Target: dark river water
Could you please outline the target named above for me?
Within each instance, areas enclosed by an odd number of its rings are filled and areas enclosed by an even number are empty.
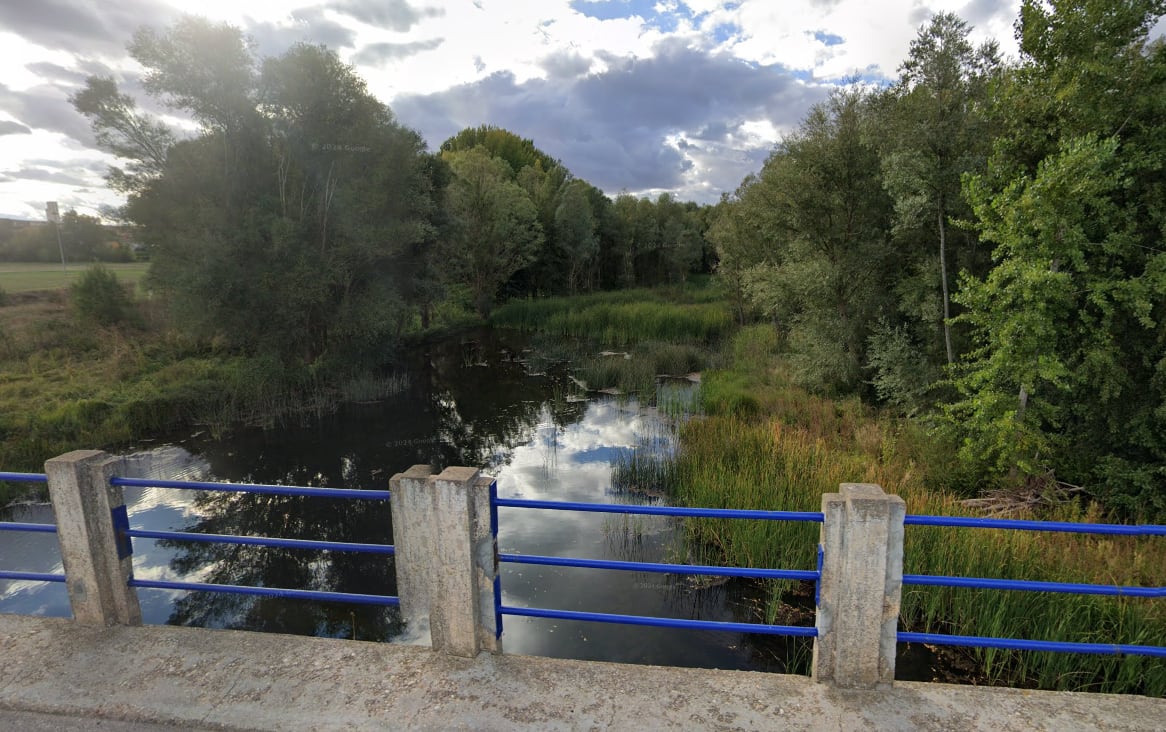
[[[652,409],[632,399],[583,394],[566,364],[547,361],[515,334],[480,331],[420,348],[407,370],[408,389],[378,402],[346,405],[336,413],[270,429],[238,428],[219,438],[207,432],[130,447],[134,473],[150,477],[386,489],[389,477],[415,464],[474,466],[497,478],[500,497],[593,502],[640,502],[660,500],[613,490],[612,464],[629,450],[672,450],[673,428]],[[126,489],[132,527],[381,543],[391,542],[391,517],[387,502],[295,498],[159,489]],[[737,634],[675,630],[506,616],[503,648],[509,653],[654,664],[781,671],[791,655],[808,657],[808,642]],[[757,622],[760,590],[746,583],[704,584],[672,575],[503,564],[501,581],[505,604],[681,618]],[[143,540],[134,540],[136,577],[396,595],[392,559],[355,554]],[[139,590],[145,622],[406,642],[416,638],[393,609],[204,593]],[[502,552],[683,563],[689,561],[681,524],[670,518],[500,508],[499,548]],[[45,572],[62,571],[53,535],[0,532],[0,568]],[[68,600],[63,585],[0,581],[0,612],[69,616]],[[5,508],[0,520],[52,522],[51,507],[33,504]],[[674,400],[696,386],[666,386]]]

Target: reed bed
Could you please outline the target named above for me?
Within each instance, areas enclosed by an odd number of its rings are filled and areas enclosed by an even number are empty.
[[[727,349],[732,358],[728,368],[704,374],[702,401],[709,416],[688,421],[680,430],[675,470],[654,466],[678,504],[703,507],[819,511],[822,493],[835,492],[841,482],[870,482],[904,498],[908,513],[953,516],[977,515],[945,486],[951,483],[949,451],[917,424],[885,418],[856,401],[837,402],[807,393],[790,384],[781,366],[777,340],[765,325],[740,330]],[[906,528],[905,573],[1141,586],[1166,586],[1163,539],[913,526]],[[950,634],[1166,646],[1166,605],[1160,600],[1005,591],[904,586],[901,617],[903,629]],[[941,651],[971,659],[979,670],[978,682],[1053,689],[1166,695],[1166,661],[1145,657],[965,649]],[[686,524],[692,540],[729,565],[813,569],[819,526],[792,522],[693,520]],[[1073,501],[1014,517],[1083,522],[1105,521],[1096,507]]]
[[[568,337],[587,337],[612,346],[650,341],[711,343],[727,334],[733,325],[731,310],[724,302],[672,302],[665,300],[659,292],[650,290],[633,290],[563,298],[513,301],[496,310],[491,318],[492,325],[530,331],[540,331]]]

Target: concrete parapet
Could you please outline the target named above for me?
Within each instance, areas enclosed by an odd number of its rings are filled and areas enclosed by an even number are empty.
[[[841,484],[839,493],[824,495],[822,501],[824,520],[821,530],[822,563],[817,614],[818,636],[814,643],[812,673],[815,680],[847,688],[870,688],[891,684],[894,680],[897,625],[900,606],[902,575],[904,502],[900,497],[885,494],[880,486],[872,484]]]
[[[493,586],[496,573],[496,550],[490,522],[490,479],[483,477],[474,468],[448,467],[440,475],[431,475],[427,466],[416,466],[391,478],[394,542],[401,609],[407,623],[417,624],[427,619],[433,648],[454,655],[472,657],[483,651],[500,652],[501,646],[496,637],[493,604]]]
[[[46,461],[45,468],[50,495],[56,518],[57,532],[66,578],[66,584],[75,621],[88,625],[141,625],[142,619],[137,593],[126,584],[132,574],[132,556],[128,550],[120,550],[115,523],[124,524],[125,508],[122,488],[109,485],[110,478],[117,473],[122,460],[94,450],[78,450]]]

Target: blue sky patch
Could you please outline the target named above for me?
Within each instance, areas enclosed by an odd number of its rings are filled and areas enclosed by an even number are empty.
[[[827,46],[841,45],[845,39],[838,35],[822,31],[817,31],[812,35],[815,39],[823,43]]]
[[[660,13],[656,9],[659,0],[572,0],[569,7],[585,16],[602,20],[624,19],[638,16],[644,20],[646,26],[664,33],[671,33],[678,30],[681,18],[692,21],[698,17],[685,3],[678,3],[676,8],[668,12]],[[733,31],[738,30],[733,26],[729,26],[730,30],[726,31],[725,39],[731,36]]]
[[[726,23],[715,26],[712,30],[712,37],[717,44],[724,43],[740,33],[741,29],[738,25],[731,23]]]
[[[585,0],[572,0],[570,7],[583,15],[601,20],[609,20],[627,18],[638,16],[646,20],[654,18],[658,15],[655,10],[656,0],[601,0],[596,2]]]

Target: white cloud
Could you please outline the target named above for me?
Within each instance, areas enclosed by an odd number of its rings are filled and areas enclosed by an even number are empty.
[[[628,66],[628,59],[658,60],[663,48],[737,59],[757,78],[792,76],[787,83],[808,89],[855,73],[892,78],[918,28],[933,11],[958,11],[976,26],[973,39],[995,38],[1006,53],[1015,53],[1011,27],[1020,0],[782,0],[740,0],[663,0],[635,3],[558,0],[330,0],[308,5],[308,0],[201,0],[196,12],[211,19],[232,22],[253,32],[263,53],[278,53],[294,40],[327,41],[368,81],[370,90],[395,108],[418,109],[411,100],[440,97],[447,104],[472,105],[441,117],[431,104],[427,115],[401,121],[417,125],[432,144],[443,140],[450,123],[515,125],[525,108],[555,115],[556,129],[529,119],[538,146],[567,152],[586,150],[584,120],[609,119],[599,134],[621,138],[628,149],[622,164],[651,167],[609,176],[611,180],[638,181],[637,191],[670,191],[711,201],[758,165],[783,131],[807,112],[804,106],[763,115],[749,112],[730,90],[717,89],[710,104],[708,68],[690,76],[680,66],[667,86],[666,114],[650,114],[656,121],[632,117],[655,106],[646,101],[659,92],[617,80],[639,73]],[[64,101],[70,88],[62,77],[48,83],[41,71],[53,67],[87,74],[102,66],[117,74],[135,69],[128,57],[114,52],[133,32],[132,21],[162,22],[192,8],[187,0],[104,0],[98,15],[92,3],[79,3],[64,18],[36,5],[2,11],[7,26],[0,36],[8,62],[0,71],[0,118],[32,128],[35,135],[0,135],[0,169],[19,170],[29,158],[77,159],[77,146],[93,144]],[[87,200],[91,209],[117,199],[96,184],[84,190],[44,181],[0,182],[0,215],[30,215],[39,198]],[[596,84],[592,94],[571,93],[571,84],[584,74],[591,78],[610,74],[611,85]],[[696,139],[702,129],[715,125],[730,129],[720,140]],[[790,92],[786,105],[808,105],[821,94]],[[700,114],[677,114],[689,93]],[[568,167],[584,170],[590,161],[563,158]],[[624,6],[628,16],[601,20],[588,14],[615,15]],[[506,101],[482,96],[490,91],[512,94]],[[487,116],[501,106],[507,110],[504,120]],[[598,91],[608,90],[631,97],[606,98]],[[613,109],[629,112],[613,124]],[[575,118],[581,126],[564,127]]]

